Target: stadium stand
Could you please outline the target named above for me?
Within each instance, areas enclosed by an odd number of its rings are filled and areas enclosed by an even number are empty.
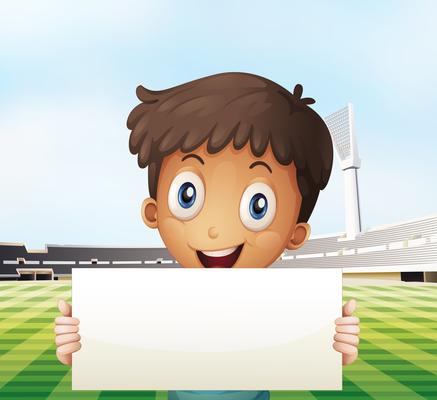
[[[24,244],[6,243],[0,243],[0,279],[30,279],[27,275],[33,270],[33,279],[46,279],[45,275],[49,275],[54,279],[71,276],[71,268],[104,267],[134,267],[144,265],[150,266],[173,263],[174,261],[169,254],[166,248],[119,247],[68,246],[56,245],[47,245],[44,250],[28,251]],[[46,269],[52,269],[52,273]]]
[[[284,252],[281,258],[274,263],[273,267],[294,267],[321,268],[340,267],[349,273],[402,273],[404,281],[409,279],[436,281],[437,261],[437,215],[401,223],[377,227],[361,233],[352,240],[347,240],[345,234],[326,235],[312,238],[300,250]],[[177,263],[171,256],[166,248],[116,247],[71,246],[49,245],[42,251],[28,251],[23,244],[0,243],[0,279],[57,279],[71,276],[71,268],[104,267],[163,267],[179,267]]]
[[[413,241],[419,239],[428,239],[437,234],[437,216],[432,216],[397,224],[382,226],[367,230],[358,235],[352,240],[347,240],[344,234],[340,234],[329,236],[315,237],[308,241],[301,249],[291,252],[286,252],[293,255],[304,254],[324,253],[350,249],[364,248],[382,245],[389,245],[390,243],[403,242],[413,244]]]

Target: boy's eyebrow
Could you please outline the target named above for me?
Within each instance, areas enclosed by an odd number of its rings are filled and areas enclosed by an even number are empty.
[[[252,163],[249,167],[249,169],[251,169],[258,165],[260,165],[265,167],[270,171],[268,172],[272,173],[272,170],[270,166],[264,162],[262,161],[256,161]]]
[[[183,161],[189,158],[192,158],[197,159],[200,163],[204,165],[204,160],[199,156],[195,154],[189,154],[185,156],[184,156],[181,161]]]

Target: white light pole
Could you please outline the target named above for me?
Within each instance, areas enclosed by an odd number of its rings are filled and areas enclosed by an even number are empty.
[[[326,117],[325,120],[331,134],[338,158],[344,175],[345,189],[345,211],[346,233],[348,239],[354,239],[357,234],[361,232],[361,220],[357,171],[360,167],[361,161],[359,157],[355,132],[355,124],[352,104],[348,103],[346,107]]]

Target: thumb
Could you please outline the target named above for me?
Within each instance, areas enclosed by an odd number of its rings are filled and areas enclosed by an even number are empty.
[[[66,302],[62,299],[61,298],[58,302],[58,307],[59,311],[64,315],[62,316],[71,317],[72,315],[72,309],[71,305]]]
[[[356,308],[356,300],[354,299],[352,299],[350,300],[344,304],[343,309],[343,317],[351,316],[355,310]]]

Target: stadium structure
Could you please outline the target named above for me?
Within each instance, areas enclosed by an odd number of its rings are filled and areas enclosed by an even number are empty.
[[[343,268],[344,273],[349,276],[394,279],[409,281],[437,282],[437,215],[376,227],[363,231],[361,222],[357,171],[361,163],[358,153],[352,104],[324,118],[330,132],[345,179],[345,232],[311,237],[303,247],[294,251],[285,251],[271,267]],[[24,244],[0,243],[0,280],[54,280],[71,278],[72,268],[107,267],[162,267],[162,263],[169,267],[178,267],[177,263],[172,257],[166,248],[128,247],[105,247],[49,245],[43,250],[31,251],[27,250]]]

